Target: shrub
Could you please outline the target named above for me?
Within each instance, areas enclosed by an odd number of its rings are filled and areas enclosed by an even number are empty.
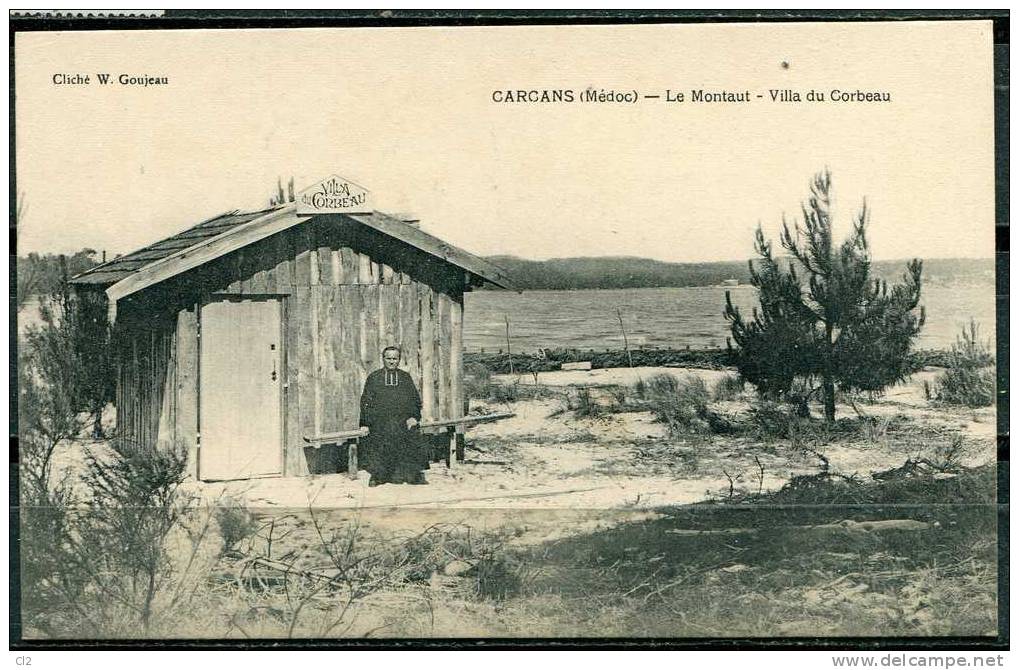
[[[582,387],[577,390],[575,398],[575,415],[579,417],[591,417],[601,415],[601,408],[591,400],[590,389]]]
[[[668,373],[662,373],[644,380],[638,391],[644,404],[652,413],[657,421],[667,424],[671,433],[692,432],[706,432],[710,430],[712,416],[708,408],[710,396],[705,383],[700,377],[689,376],[681,380]]]
[[[714,401],[729,401],[737,399],[744,389],[745,385],[745,381],[738,375],[726,375],[717,382],[714,389],[713,395]]]
[[[28,366],[23,364],[19,366],[19,439],[18,443],[20,498],[18,513],[20,524],[19,542],[22,619],[25,628],[51,634],[53,630],[51,613],[57,609],[63,592],[75,589],[74,584],[60,578],[64,568],[59,551],[68,538],[69,511],[73,504],[71,488],[66,480],[53,478],[53,456],[67,434],[76,432],[81,426],[72,416],[54,420],[39,410],[46,406],[60,405],[58,401],[43,402],[42,397],[47,395],[28,371]]]
[[[45,539],[50,562],[46,563],[33,600],[24,603],[23,614],[27,624],[54,637],[144,637],[163,623],[171,624],[182,615],[201,584],[200,556],[213,561],[216,555],[205,541],[212,516],[201,519],[190,497],[179,491],[185,476],[186,451],[176,448],[147,449],[118,443],[113,450],[87,453],[79,501],[62,500],[59,509],[25,511],[22,518],[23,535],[32,543]],[[25,565],[37,551],[23,556],[23,565],[39,572],[40,566]]]
[[[39,313],[42,323],[28,328],[25,334],[25,348],[31,352],[34,369],[42,384],[49,387],[57,387],[75,412],[86,412],[92,421],[94,439],[103,438],[102,414],[105,407],[113,400],[115,389],[112,330],[108,323],[105,295],[91,291],[72,292],[65,284],[61,290],[40,300]]]
[[[523,589],[524,581],[521,575],[520,567],[508,555],[491,552],[487,552],[479,558],[475,570],[475,587],[477,596],[482,599],[499,600],[505,600],[517,594]]]
[[[491,372],[486,366],[479,363],[467,362],[464,368],[464,389],[465,397],[472,399],[487,399],[492,395]]]
[[[252,536],[258,530],[259,526],[257,519],[244,504],[230,497],[225,497],[214,509],[214,514],[219,530],[222,543],[221,554],[233,550],[239,542]]]
[[[509,403],[521,400],[555,398],[561,397],[564,392],[545,386],[527,384],[517,382],[509,384],[491,384],[488,400],[498,403]]]
[[[756,433],[763,438],[788,438],[791,432],[794,419],[789,413],[785,406],[773,401],[764,400],[752,403],[750,409],[751,422]]]
[[[991,405],[995,397],[995,380],[993,368],[987,367],[993,363],[989,342],[983,341],[979,338],[979,327],[972,319],[969,326],[963,328],[949,354],[948,368],[939,376],[934,386],[933,396],[937,401],[952,405],[960,405],[970,407],[981,407]]]

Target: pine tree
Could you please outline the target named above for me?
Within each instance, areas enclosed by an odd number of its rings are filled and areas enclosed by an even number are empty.
[[[835,420],[835,390],[879,392],[908,375],[909,350],[924,321],[924,310],[920,306],[922,262],[915,259],[908,263],[901,283],[889,288],[885,281],[870,278],[871,259],[866,234],[870,214],[865,202],[853,222],[852,232],[839,246],[834,245],[832,230],[831,173],[826,170],[813,177],[807,202],[802,205],[802,221],[791,223],[784,218],[780,244],[791,257],[784,271],[760,228],[756,231],[755,250],[760,258],[750,262],[751,284],[758,289],[760,304],[748,321],[727,295],[725,313],[738,349],[734,353],[741,375],[766,396],[789,398],[795,379],[821,383],[810,392],[821,392],[826,420]]]

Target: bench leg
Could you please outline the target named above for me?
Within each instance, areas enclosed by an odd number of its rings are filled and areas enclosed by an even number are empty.
[[[355,480],[358,478],[358,439],[353,439],[348,444],[348,477]]]
[[[456,432],[456,459],[462,463],[465,459],[465,434],[462,432]]]
[[[447,431],[449,442],[446,457],[446,464],[448,468],[452,468],[454,466],[456,459],[456,434],[454,426],[448,426]]]

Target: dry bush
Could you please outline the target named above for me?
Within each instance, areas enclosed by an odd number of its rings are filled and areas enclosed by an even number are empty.
[[[933,396],[938,402],[969,407],[981,407],[993,404],[995,397],[995,377],[993,367],[987,367],[994,362],[989,342],[980,339],[978,325],[972,320],[967,328],[963,328],[949,354],[948,368],[939,376],[934,385],[933,391],[926,390],[928,397]]]
[[[713,397],[714,401],[730,401],[738,399],[743,392],[745,387],[745,381],[738,375],[727,375],[718,380],[714,388]]]
[[[216,520],[222,542],[222,554],[233,550],[240,542],[252,536],[259,530],[260,524],[255,516],[242,502],[230,497],[225,497],[213,509],[213,513]]]
[[[790,437],[795,431],[796,418],[790,412],[786,405],[773,401],[761,400],[750,404],[750,421],[752,429],[760,439],[785,439]]]
[[[479,363],[469,362],[464,365],[464,393],[466,398],[484,400],[490,398],[492,394],[491,373],[487,367]]]
[[[491,384],[488,399],[497,403],[510,403],[524,400],[558,398],[562,396],[561,392],[546,386],[524,383],[519,381],[509,384]]]
[[[606,409],[592,399],[590,388],[582,387],[577,389],[572,404],[575,405],[574,410],[575,415],[579,417],[596,417],[605,413]]]
[[[211,514],[203,514],[179,488],[185,477],[186,451],[166,445],[149,449],[121,442],[106,453],[88,452],[78,499],[65,499],[45,510],[31,509],[22,511],[22,535],[31,544],[46,539],[45,562],[36,566],[28,562],[42,552],[23,555],[23,567],[43,574],[34,576],[33,597],[22,604],[27,629],[51,637],[110,638],[148,637],[173,628],[203,584],[205,574],[218,554],[210,540]]]
[[[508,597],[520,585],[522,572],[515,572],[503,561],[502,543],[466,524],[440,523],[405,537],[382,535],[361,523],[360,516],[342,519],[329,519],[309,508],[307,522],[293,514],[268,521],[249,548],[250,554],[239,559],[228,572],[221,575],[215,589],[232,609],[227,635],[236,630],[246,636],[289,637],[335,637],[372,635],[367,612],[396,600],[429,602],[438,587],[463,599]],[[417,616],[413,609],[404,607],[403,617]]]
[[[687,432],[705,433],[711,430],[713,417],[708,408],[710,397],[706,384],[699,376],[689,376],[681,380],[670,374],[662,373],[644,380],[635,390],[640,401],[653,415],[657,421],[667,424],[671,433],[676,434]]]

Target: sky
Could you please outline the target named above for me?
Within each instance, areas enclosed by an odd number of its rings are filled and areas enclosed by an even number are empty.
[[[834,174],[836,231],[844,232],[865,196],[872,214],[869,238],[875,259],[992,256],[994,245],[993,137],[990,22],[899,23],[308,29],[243,31],[144,31],[17,34],[15,43],[17,188],[27,206],[18,237],[19,252],[69,252],[86,247],[124,254],[228,210],[264,208],[279,177],[293,176],[299,190],[335,172],[371,190],[375,209],[420,217],[424,229],[473,253],[533,258],[622,255],[686,262],[744,259],[752,255],[752,234],[759,222],[773,236],[783,215],[797,216],[812,174],[827,166]],[[631,103],[494,103],[493,90],[572,89],[577,94],[589,87],[663,96]],[[768,89],[833,90],[889,91],[892,103],[770,103]],[[747,104],[691,103],[692,89],[765,94]],[[146,87],[96,84],[95,73],[168,77],[168,85]],[[90,74],[90,85],[53,84],[58,74]],[[686,103],[666,102],[666,90],[685,92]]]

